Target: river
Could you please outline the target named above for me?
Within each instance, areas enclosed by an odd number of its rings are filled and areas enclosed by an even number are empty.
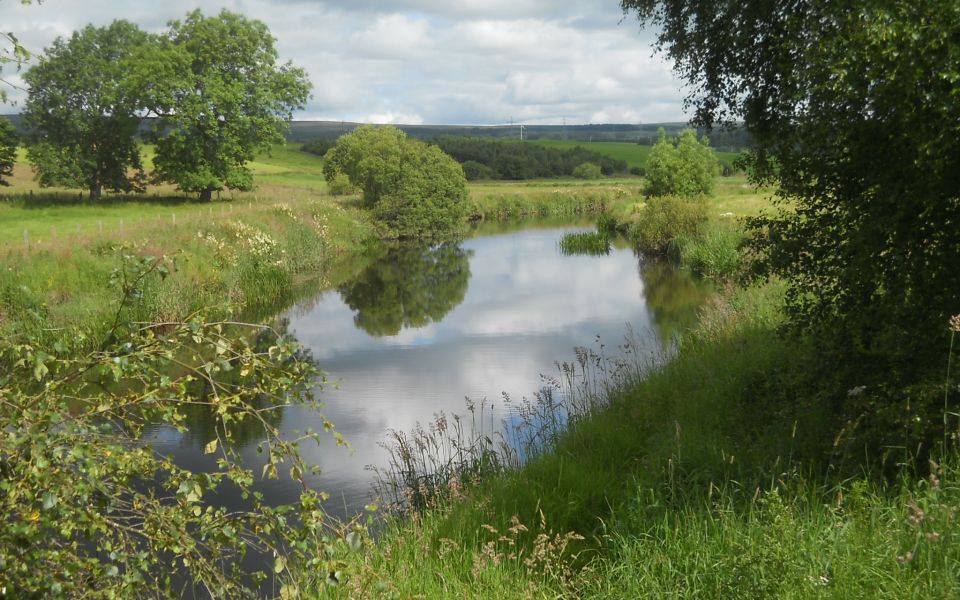
[[[515,399],[532,396],[544,384],[540,374],[556,374],[556,362],[572,360],[574,347],[603,345],[612,353],[631,329],[638,354],[659,352],[676,332],[691,324],[707,291],[688,275],[661,262],[643,261],[626,244],[615,244],[606,256],[567,256],[558,249],[562,234],[583,229],[572,227],[529,228],[476,236],[463,242],[426,248],[404,245],[383,247],[362,265],[355,279],[286,310],[279,320],[309,351],[331,381],[320,390],[325,415],[350,444],[345,449],[328,438],[321,444],[301,448],[305,461],[321,466],[322,473],[308,484],[331,495],[327,510],[340,518],[356,513],[371,500],[372,476],[369,466],[384,468],[388,455],[382,446],[390,430],[408,431],[442,413],[465,413],[467,398],[501,406],[504,393]],[[147,437],[157,451],[174,456],[179,464],[197,471],[215,469],[213,458],[202,453],[209,436],[199,422],[185,434],[163,426]],[[291,437],[307,428],[323,430],[321,416],[295,405],[278,415],[280,430]],[[297,501],[299,487],[286,477],[256,484],[271,504]],[[257,437],[238,436],[246,462],[259,474],[262,457],[256,453]],[[230,505],[240,500],[221,493],[217,501]]]

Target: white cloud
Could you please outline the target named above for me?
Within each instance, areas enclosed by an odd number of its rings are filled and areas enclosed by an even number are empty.
[[[163,4],[119,3],[108,0],[49,0],[27,7],[12,1],[0,1],[0,22],[33,50],[42,50],[56,38],[91,23],[102,26],[117,18],[127,19],[150,31],[162,31],[168,20],[180,18],[197,6],[209,15],[226,8],[266,22],[276,39],[280,56],[306,69],[314,85],[313,99],[295,118],[424,123],[495,124],[513,120],[531,123],[644,122],[683,120],[680,85],[661,56],[652,56],[650,32],[640,32],[633,19],[623,19],[616,0],[586,2],[571,0],[392,0],[311,1],[307,0],[169,0]],[[20,81],[8,67],[4,72],[5,80]]]

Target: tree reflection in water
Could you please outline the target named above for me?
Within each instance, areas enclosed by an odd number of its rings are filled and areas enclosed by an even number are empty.
[[[419,327],[439,321],[464,300],[470,277],[469,257],[473,254],[454,243],[445,243],[437,246],[427,247],[404,244],[393,245],[380,250],[378,255],[356,279],[337,288],[344,302],[355,312],[354,323],[373,336],[389,336],[398,334],[402,328]]]
[[[710,292],[710,284],[695,277],[688,270],[679,268],[665,259],[643,258],[640,261],[640,274],[644,284],[644,293],[648,309],[652,314],[660,339],[666,343],[697,323],[698,310],[706,300]]]

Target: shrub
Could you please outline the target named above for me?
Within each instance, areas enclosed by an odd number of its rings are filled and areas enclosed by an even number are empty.
[[[644,176],[644,169],[638,166],[633,166],[629,168],[629,172],[631,175],[640,176]]]
[[[601,234],[608,236],[614,236],[618,231],[619,225],[616,218],[610,212],[603,212],[598,216],[597,223],[597,231]]]
[[[576,167],[573,171],[572,175],[577,178],[591,180],[600,178],[602,174],[600,166],[589,162],[585,162]]]
[[[695,272],[716,279],[730,278],[735,275],[741,263],[740,244],[743,239],[743,233],[735,227],[720,224],[701,228],[699,235],[680,234],[673,239],[673,246],[683,263],[687,264]]]
[[[706,220],[706,207],[704,202],[698,199],[689,199],[673,196],[650,198],[636,219],[629,227],[630,237],[634,239],[640,249],[649,252],[665,252],[677,236],[694,236]]]
[[[337,173],[328,183],[328,189],[331,195],[336,196],[342,196],[354,193],[355,189],[348,176],[342,173]]]
[[[686,130],[680,135],[676,144],[667,138],[661,127],[658,141],[654,146],[646,165],[647,188],[645,193],[649,196],[661,196],[670,195],[685,196],[708,195],[712,192],[715,178],[719,170],[719,162],[707,139],[698,140],[693,130]]]
[[[83,341],[65,339],[50,346],[21,336],[0,337],[0,429],[0,506],[5,518],[0,534],[0,596],[13,598],[74,597],[118,598],[179,596],[185,581],[231,598],[256,597],[256,586],[267,574],[243,572],[242,559],[250,551],[274,557],[272,568],[278,587],[290,580],[292,570],[314,571],[327,523],[318,494],[304,486],[292,505],[278,507],[266,504],[253,490],[262,478],[288,476],[300,483],[316,471],[300,459],[297,442],[284,438],[271,415],[289,405],[318,407],[312,391],[319,373],[291,338],[265,327],[240,328],[236,323],[205,322],[199,312],[184,322],[166,321],[163,326],[147,327],[132,323],[153,284],[159,285],[167,271],[165,260],[127,256],[110,280],[121,288],[122,298],[114,323],[96,352],[80,351]],[[182,431],[190,413],[209,414],[209,429],[201,432],[204,453],[217,468],[205,474],[194,473],[151,449],[147,434],[154,425]],[[255,472],[245,464],[236,436],[257,435],[266,449],[264,470]],[[221,486],[233,486],[250,500],[243,509],[225,511],[212,496]],[[329,552],[320,551],[319,560],[330,559]]]
[[[463,227],[466,210],[466,179],[462,168],[456,161],[437,147],[415,140],[408,139],[405,133],[394,127],[363,126],[351,133],[340,137],[335,145],[325,156],[324,173],[329,182],[341,174],[347,175],[350,183],[362,189],[365,202],[373,211],[374,217],[388,228],[388,236],[398,238],[437,238],[456,233]]]
[[[301,146],[300,150],[304,152],[316,155],[322,157],[333,147],[335,140],[331,139],[318,138],[305,143]]]

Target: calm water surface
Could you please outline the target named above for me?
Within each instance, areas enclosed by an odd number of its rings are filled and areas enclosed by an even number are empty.
[[[563,234],[576,228],[527,229],[475,238],[459,244],[426,249],[401,246],[383,249],[365,265],[355,280],[290,309],[284,316],[289,322],[289,332],[310,350],[332,383],[321,391],[325,414],[349,442],[350,448],[337,447],[331,440],[301,448],[305,459],[322,467],[322,475],[309,484],[332,495],[328,510],[341,516],[355,512],[370,500],[372,477],[367,465],[383,466],[387,452],[380,446],[390,429],[409,430],[440,412],[464,413],[466,397],[498,403],[504,392],[515,398],[530,396],[541,387],[540,373],[555,374],[554,362],[572,360],[574,346],[594,345],[598,337],[611,348],[622,342],[629,324],[650,345],[657,345],[690,322],[706,291],[688,276],[659,263],[644,263],[628,248],[616,248],[607,256],[562,256],[557,245]],[[215,468],[212,457],[204,457],[202,449],[209,437],[199,422],[187,435],[163,428],[152,433],[152,441],[159,451],[175,455],[181,464],[198,470]],[[323,430],[320,416],[302,407],[290,407],[280,415],[282,429],[291,436],[308,428]],[[293,502],[299,495],[295,483],[282,480],[262,482],[259,489],[276,503]],[[257,439],[246,441],[243,454],[257,473],[263,459],[255,453]]]

